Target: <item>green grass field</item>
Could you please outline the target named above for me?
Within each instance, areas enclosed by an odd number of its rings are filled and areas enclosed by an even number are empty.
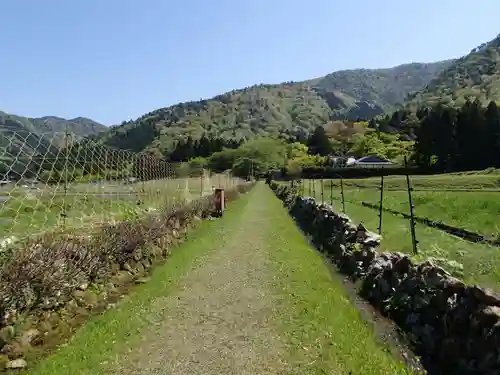
[[[496,188],[499,175],[495,174],[451,174],[431,176],[411,176],[410,181],[413,188],[412,197],[415,215],[428,218],[473,231],[492,238],[500,237],[500,225],[496,219],[500,212],[500,185]],[[343,181],[344,189],[344,198],[346,202],[367,202],[378,205],[380,201],[380,178],[370,178],[366,179],[347,179]],[[384,186],[383,207],[393,210],[409,214],[409,202],[405,176],[389,176],[384,178]],[[323,180],[324,202],[341,199],[340,184],[339,180]],[[312,195],[313,190],[308,181],[304,180],[304,195]],[[315,180],[314,189],[316,195],[321,194],[321,180]],[[448,189],[453,191],[444,191]]]
[[[19,185],[0,189],[0,238],[13,237],[20,239],[25,237],[50,231],[68,231],[79,230],[88,231],[104,223],[112,223],[137,217],[166,205],[178,205],[212,193],[212,187],[221,186],[227,188],[236,184],[238,180],[216,175],[211,177],[147,181],[143,183],[125,184],[117,182],[111,182],[99,184],[80,183],[68,184],[65,188],[62,184],[54,185],[41,185],[34,188],[30,188]]]
[[[500,237],[500,223],[496,221],[500,212],[500,192],[473,192],[413,191],[412,196],[415,215],[441,221],[454,226],[463,228],[491,237]],[[383,198],[383,207],[408,214],[410,213],[408,195],[407,191],[395,191],[385,190]],[[357,188],[345,188],[344,193],[345,201],[356,202],[367,202],[378,205],[380,201],[380,191],[375,189]],[[340,196],[340,189],[334,187],[334,195],[337,200]],[[330,197],[329,186],[326,186],[328,201]]]
[[[421,175],[411,176],[412,186],[416,189],[434,189],[438,188],[443,189],[485,189],[500,190],[500,170],[491,169],[489,170],[453,173],[434,175]],[[345,187],[380,187],[380,177],[356,179],[345,179],[344,182]],[[384,179],[384,187],[391,189],[406,189],[406,180],[405,176],[386,176]],[[339,180],[332,180],[334,186],[340,186]]]
[[[495,237],[500,237],[500,225],[496,222],[500,211],[500,192],[481,191],[481,187],[495,188],[500,175],[494,173],[486,174],[471,173],[428,176],[410,176],[410,182],[415,189],[412,193],[415,215],[440,221],[485,235]],[[471,243],[438,230],[421,224],[416,224],[416,232],[419,252],[416,258],[420,259],[431,258],[455,275],[469,282],[500,289],[500,249],[484,244]],[[379,223],[378,211],[361,205],[363,201],[378,205],[380,198],[380,178],[343,180],[346,213],[356,222],[363,222],[371,231],[377,231]],[[409,220],[384,211],[382,225],[382,249],[386,251],[398,251],[411,254],[413,250],[411,239]],[[391,189],[404,189],[406,185],[405,176],[389,176],[384,179],[384,194],[383,207],[409,214],[408,191],[391,191]],[[316,180],[309,191],[309,181],[303,180],[304,195],[315,195],[318,200],[327,203],[332,201],[336,210],[342,211],[340,180],[323,180],[323,198],[321,194],[321,180]],[[433,189],[472,189],[478,189],[474,192],[442,191],[429,191]]]
[[[463,240],[436,229],[416,223],[416,237],[419,242],[417,260],[431,258],[450,272],[470,283],[476,283],[496,289],[500,289],[500,249],[484,244],[475,244]],[[384,212],[382,223],[382,239],[381,248],[385,251],[396,251],[411,254],[413,250],[412,246],[409,220]],[[351,203],[346,203],[346,213],[356,222],[362,222],[371,230],[376,231],[379,221],[376,210]],[[335,207],[340,211],[340,204]]]

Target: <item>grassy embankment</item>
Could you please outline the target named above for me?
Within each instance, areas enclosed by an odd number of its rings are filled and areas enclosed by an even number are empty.
[[[66,190],[62,184],[56,185],[42,185],[37,189],[31,189],[18,186],[0,189],[0,238],[11,236],[18,238],[53,230],[80,231],[88,231],[97,226],[133,218],[166,205],[178,205],[190,200],[212,193],[212,185],[219,184],[229,186],[235,182],[224,177],[213,176],[212,178],[193,178],[152,181],[127,185],[117,182],[111,182],[103,184],[68,184]]]
[[[412,193],[415,215],[440,221],[496,238],[500,235],[500,229],[496,219],[500,213],[500,191],[491,191],[500,188],[500,176],[495,173],[485,174],[475,173],[427,176],[411,176],[411,185],[416,189]],[[474,244],[421,224],[416,224],[416,230],[419,252],[417,259],[432,258],[456,275],[472,283],[477,283],[495,288],[500,288],[500,252],[498,248],[483,244]],[[362,201],[378,204],[380,199],[380,178],[344,180],[344,193],[346,212],[357,222],[362,222],[370,229],[376,232],[379,222],[377,210],[360,206]],[[411,237],[409,223],[407,219],[384,212],[382,224],[383,237],[382,246],[384,250],[412,253]],[[406,190],[406,181],[404,176],[389,176],[384,179],[384,194],[383,207],[409,214],[408,194]],[[340,184],[338,180],[329,181],[324,180],[324,201],[329,203],[332,196],[335,208],[341,211],[341,199]],[[316,198],[321,199],[320,180],[316,180],[315,185]],[[305,194],[309,195],[309,184],[305,182]],[[473,191],[441,191],[452,190],[475,190]]]

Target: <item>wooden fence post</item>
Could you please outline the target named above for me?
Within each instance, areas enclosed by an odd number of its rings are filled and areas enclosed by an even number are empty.
[[[384,176],[381,176],[380,188],[380,192],[379,211],[379,220],[378,233],[381,234],[382,232],[382,223],[383,205],[383,201],[384,181]]]
[[[415,224],[414,215],[414,206],[412,200],[412,195],[411,193],[413,189],[411,186],[409,174],[408,169],[407,158],[405,155],[404,160],[404,161],[406,172],[406,178],[408,195],[408,199],[410,211],[410,228],[412,241],[412,245],[414,254],[418,254],[418,248],[417,246],[418,242],[416,238]]]

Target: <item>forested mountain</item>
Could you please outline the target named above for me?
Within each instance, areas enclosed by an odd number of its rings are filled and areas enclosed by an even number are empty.
[[[190,136],[198,139],[205,133],[211,137],[231,139],[251,138],[258,135],[269,136],[312,130],[318,125],[326,123],[330,117],[331,111],[326,102],[313,91],[308,84],[301,83],[287,83],[279,85],[260,85],[233,91],[217,96],[211,99],[177,104],[173,106],[156,110],[141,117],[135,121],[124,123],[104,134],[106,144],[119,148],[137,151],[154,147],[163,153],[171,150],[176,140]]]
[[[63,133],[67,130],[68,132],[73,133],[78,136],[85,136],[94,135],[106,130],[107,127],[90,119],[83,117],[79,117],[69,120],[54,116],[46,116],[39,118],[31,118],[30,121],[34,124],[35,130],[46,134],[55,133]]]
[[[441,72],[452,64],[455,60],[446,60],[439,62],[426,64],[420,63],[405,64],[387,69],[367,69],[345,70],[332,73],[318,79],[308,81],[315,91],[326,100],[332,109],[334,119],[355,119],[359,117],[367,119],[393,109],[395,105],[404,102],[409,94],[424,87]]]
[[[420,89],[442,70],[448,66],[452,60],[428,64],[407,64],[389,69],[364,69],[340,71],[323,77],[301,82],[289,82],[273,85],[259,85],[233,91],[204,100],[182,103],[148,113],[134,121],[124,122],[103,135],[102,140],[109,146],[136,151],[150,150],[163,154],[171,153],[177,140],[190,137],[197,139],[206,134],[213,137],[238,140],[251,138],[257,136],[305,136],[317,127],[321,126],[334,119],[345,119],[370,118],[385,112],[404,99],[410,92]]]
[[[414,107],[421,105],[431,105],[439,103],[452,106],[457,108],[462,106],[468,98],[472,100],[478,99],[484,107],[491,101],[500,101],[500,35],[494,39],[475,48],[467,55],[455,61],[433,79],[425,88],[409,97],[408,104]]]
[[[49,137],[57,133],[63,133],[67,130],[69,132],[81,137],[98,134],[100,132],[105,131],[107,127],[90,119],[82,117],[78,117],[70,120],[54,116],[48,116],[37,118],[31,118],[10,114],[0,111],[0,131],[6,130],[19,131],[27,131]]]

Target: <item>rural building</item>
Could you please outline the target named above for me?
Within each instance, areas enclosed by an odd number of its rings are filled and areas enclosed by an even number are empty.
[[[330,166],[338,168],[347,166],[346,165],[346,163],[348,159],[346,157],[331,155],[330,154],[327,158]]]
[[[394,166],[395,164],[390,161],[378,156],[372,156],[365,156],[360,158],[356,160],[351,157],[347,162],[347,167],[354,168],[381,168]]]

